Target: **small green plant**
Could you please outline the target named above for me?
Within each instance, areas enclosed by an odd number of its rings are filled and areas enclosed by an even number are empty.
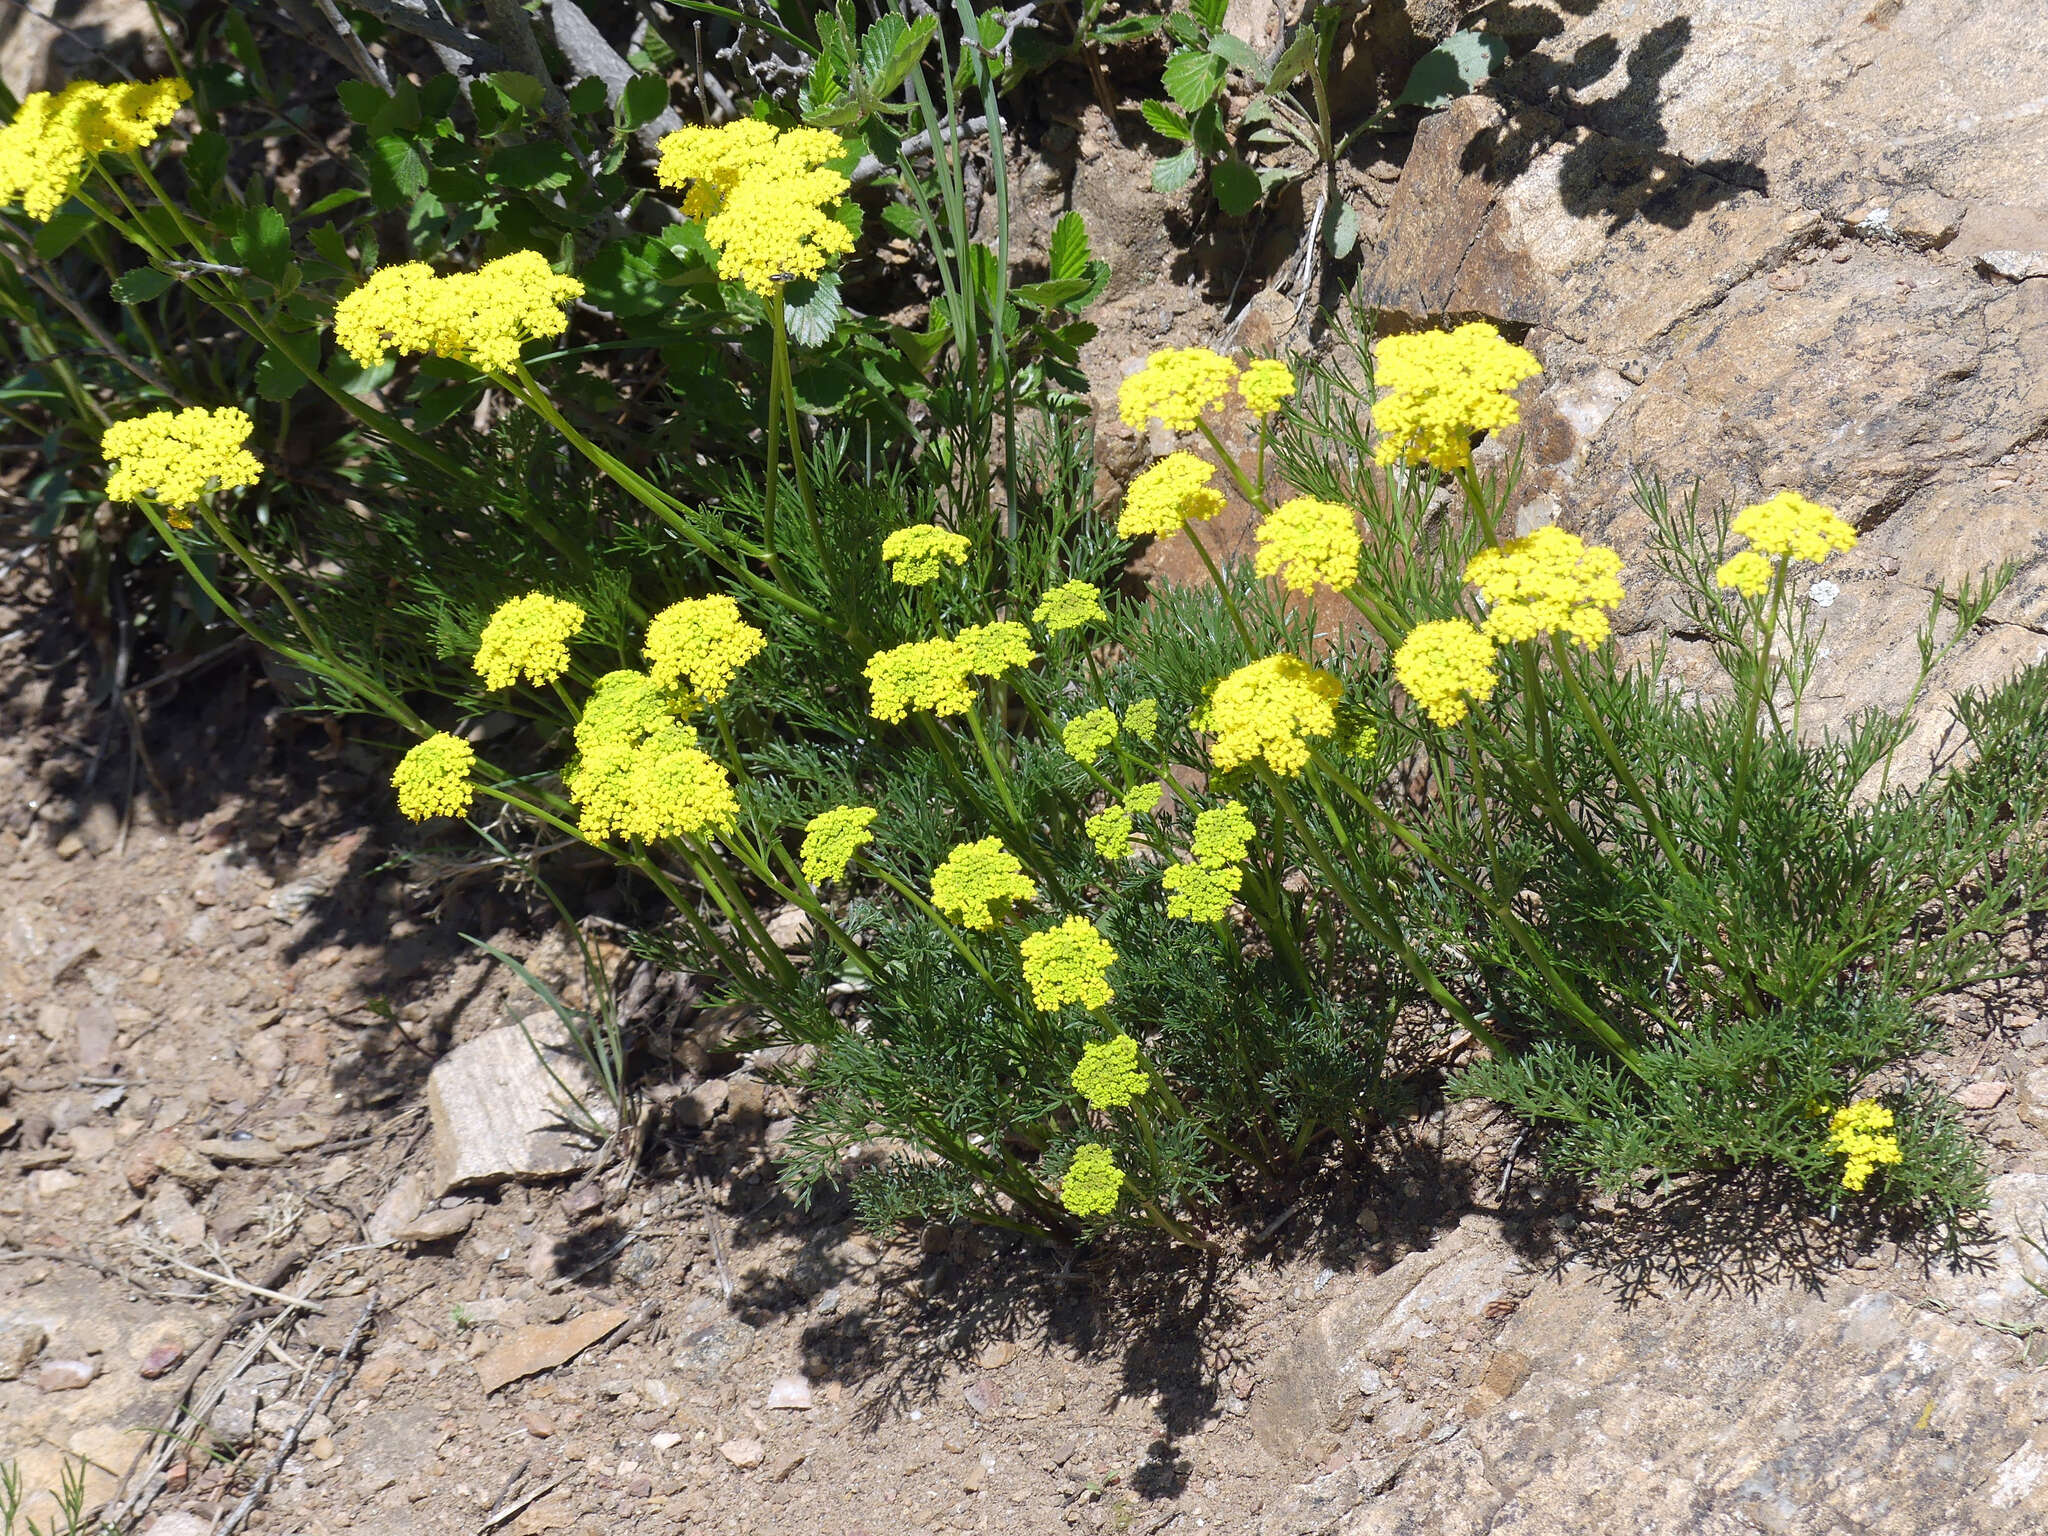
[[[26,1489],[18,1465],[12,1461],[0,1462],[0,1536],[109,1536],[115,1528],[88,1516],[86,1509],[86,1463],[81,1459],[66,1459],[61,1472],[59,1487],[46,1495],[53,1511],[46,1524],[25,1510],[37,1500],[36,1490]]]
[[[1333,194],[1335,167],[1361,135],[1385,131],[1398,108],[1432,109],[1474,89],[1497,67],[1505,51],[1499,39],[1479,29],[1452,34],[1419,60],[1401,94],[1347,128],[1335,122],[1328,85],[1344,6],[1318,5],[1270,61],[1223,27],[1228,0],[1193,0],[1188,9],[1173,11],[1163,24],[1174,45],[1161,78],[1167,100],[1149,99],[1140,104],[1145,121],[1156,132],[1184,147],[1153,165],[1152,183],[1159,192],[1176,192],[1201,172],[1221,212],[1241,218],[1276,188],[1313,176],[1322,184],[1314,233],[1332,259],[1343,260],[1356,248],[1358,229],[1355,210]],[[1227,115],[1232,76],[1236,76],[1252,96],[1233,124]],[[1243,149],[1295,152],[1289,158],[1254,166]]]

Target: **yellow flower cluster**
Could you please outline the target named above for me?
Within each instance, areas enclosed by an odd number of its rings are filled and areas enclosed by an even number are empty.
[[[438,732],[415,745],[398,764],[391,777],[400,813],[417,822],[439,815],[460,816],[467,811],[475,794],[471,776],[477,759],[473,746],[450,733]]]
[[[1232,361],[1205,347],[1189,347],[1154,350],[1141,370],[1122,381],[1119,391],[1119,416],[1124,424],[1139,432],[1145,430],[1150,419],[1156,417],[1172,431],[1188,431],[1197,427],[1202,413],[1222,401],[1239,375]]]
[[[1038,656],[1030,646],[1030,632],[1025,625],[1012,621],[998,621],[963,629],[955,636],[955,642],[965,658],[968,673],[995,678],[1012,669],[1029,666]]]
[[[1062,1181],[1061,1198],[1066,1210],[1083,1217],[1107,1215],[1116,1209],[1125,1175],[1117,1165],[1109,1147],[1087,1142],[1075,1150]]]
[[[1470,701],[1483,702],[1492,696],[1496,683],[1494,643],[1465,620],[1430,621],[1417,626],[1397,649],[1394,659],[1395,678],[1437,726],[1456,726],[1468,716]]]
[[[1133,823],[1131,810],[1124,803],[1114,803],[1085,819],[1084,828],[1100,857],[1107,861],[1116,861],[1129,856]]]
[[[101,451],[113,468],[105,490],[109,500],[134,502],[149,497],[166,509],[174,526],[191,526],[185,514],[211,486],[222,489],[254,485],[263,467],[243,446],[254,427],[250,418],[237,408],[162,410],[111,424],[101,438]]]
[[[1279,572],[1285,585],[1296,592],[1312,593],[1319,583],[1341,592],[1356,583],[1361,545],[1352,509],[1346,505],[1300,496],[1275,507],[1256,529],[1255,574],[1267,578]]]
[[[1217,921],[1225,917],[1242,884],[1242,865],[1256,830],[1242,803],[1229,799],[1220,806],[1198,813],[1191,842],[1193,861],[1174,864],[1163,873],[1162,886],[1168,892],[1167,916],[1199,922]]]
[[[520,251],[489,261],[476,271],[437,276],[425,262],[411,262],[380,268],[335,306],[335,342],[362,367],[372,367],[394,349],[402,355],[430,354],[467,364],[483,372],[504,372],[516,366],[525,340],[562,336],[568,324],[565,306],[585,292],[579,279],[555,273],[538,251]]]
[[[1247,364],[1238,382],[1238,393],[1253,416],[1262,418],[1277,410],[1284,401],[1296,394],[1296,381],[1286,363],[1276,359],[1261,359]]]
[[[1099,587],[1084,581],[1072,580],[1048,590],[1033,612],[1032,618],[1050,633],[1058,633],[1080,627],[1086,623],[1107,618]]]
[[[1297,773],[1309,760],[1308,738],[1332,736],[1336,728],[1335,706],[1342,687],[1335,675],[1309,666],[1290,653],[1280,653],[1243,666],[1216,685],[1204,715],[1204,728],[1215,734],[1211,757],[1217,772],[1227,772],[1260,758],[1275,772],[1287,777]]]
[[[1115,996],[1106,979],[1106,972],[1118,959],[1116,951],[1088,920],[1072,915],[1053,928],[1027,936],[1020,945],[1023,974],[1031,990],[1034,1006],[1041,1011],[1056,1011],[1070,1001],[1091,1009],[1105,1007]]]
[[[1156,781],[1129,789],[1119,803],[1114,803],[1086,819],[1084,826],[1099,855],[1110,862],[1129,856],[1134,815],[1153,813],[1163,794],[1164,785]]]
[[[1449,331],[1431,331],[1388,337],[1378,343],[1375,383],[1387,392],[1373,408],[1374,422],[1383,436],[1374,453],[1377,463],[1429,464],[1449,474],[1470,464],[1470,439],[1475,433],[1500,429],[1519,421],[1519,409],[1512,393],[1524,380],[1542,371],[1533,354],[1506,341],[1490,323],[1471,322]]]
[[[940,638],[908,643],[874,654],[864,670],[871,689],[870,713],[880,721],[901,722],[910,709],[928,710],[937,715],[962,714],[972,707],[975,695],[969,680],[969,658],[962,646],[952,639]]]
[[[869,827],[879,813],[872,807],[838,806],[809,820],[800,850],[800,863],[803,874],[814,885],[843,878],[852,857],[873,840]]]
[[[854,234],[834,215],[851,182],[826,164],[844,154],[847,146],[835,133],[811,128],[780,130],[757,119],[745,119],[712,128],[692,124],[662,138],[656,176],[663,186],[686,190],[684,214],[702,223],[705,239],[719,254],[719,276],[742,283],[764,299],[774,299],[788,280],[816,280],[831,257],[852,251]]]
[[[1093,763],[1102,750],[1113,742],[1119,729],[1116,715],[1110,709],[1097,707],[1067,722],[1062,731],[1062,744],[1068,755],[1084,765]]]
[[[657,614],[649,624],[645,643],[650,675],[659,687],[670,688],[685,680],[696,695],[707,702],[722,700],[738,670],[762,651],[766,643],[763,633],[744,620],[736,602],[726,594],[679,601]]]
[[[1731,532],[1748,540],[1750,547],[1729,558],[1717,572],[1717,582],[1753,598],[1762,596],[1770,584],[1774,570],[1769,557],[1819,564],[1834,552],[1847,552],[1859,541],[1855,530],[1832,510],[1788,490],[1780,492],[1763,502],[1745,507],[1732,521]]]
[[[1843,1188],[1861,1192],[1878,1166],[1901,1164],[1904,1153],[1892,1131],[1896,1120],[1892,1111],[1874,1100],[1862,1099],[1849,1104],[1831,1114],[1827,1139],[1830,1152],[1846,1159],[1842,1175]]]
[[[919,524],[896,530],[884,539],[881,556],[890,566],[891,580],[906,586],[926,585],[939,577],[943,564],[963,565],[968,557],[970,545],[966,536],[933,524]]]
[[[1125,712],[1123,723],[1124,730],[1149,745],[1154,742],[1157,734],[1159,706],[1156,698],[1148,696],[1134,701]]]
[[[992,929],[1013,903],[1034,900],[1038,889],[997,837],[955,846],[931,878],[931,900],[936,909],[971,929]]]
[[[570,657],[566,642],[581,630],[587,615],[578,604],[539,593],[529,593],[502,603],[485,625],[473,665],[487,687],[494,690],[511,686],[522,676],[539,687],[553,682],[569,671]]]
[[[41,222],[50,218],[78,185],[90,160],[106,151],[135,153],[153,142],[191,94],[180,78],[109,86],[87,81],[74,82],[59,93],[35,92],[23,98],[13,119],[0,132],[0,205],[19,203],[28,217]]]
[[[1256,830],[1244,806],[1236,800],[1226,800],[1222,805],[1199,813],[1196,819],[1190,850],[1198,864],[1212,869],[1243,863]]]
[[[694,733],[680,721],[675,697],[646,673],[620,669],[599,678],[573,732],[579,758],[563,778],[571,800],[580,808],[580,830],[595,839],[623,836],[648,838],[722,830],[732,824],[738,808],[724,769],[697,748]]]
[[[1127,1035],[1120,1034],[1106,1042],[1090,1043],[1084,1046],[1080,1060],[1070,1073],[1070,1084],[1096,1110],[1127,1107],[1149,1089],[1150,1077],[1139,1064],[1139,1051],[1136,1041]]]
[[[1117,526],[1119,536],[1129,538],[1147,535],[1164,538],[1179,532],[1187,522],[1210,519],[1224,509],[1224,495],[1209,484],[1215,473],[1214,466],[1192,454],[1176,452],[1166,456],[1137,477],[1128,488]]]
[[[1511,644],[1562,631],[1587,649],[1605,642],[1611,633],[1607,612],[1620,604],[1626,594],[1618,578],[1622,563],[1617,552],[1602,546],[1588,546],[1577,536],[1551,525],[1481,552],[1468,563],[1463,579],[1477,587],[1490,607],[1481,631],[1495,643]]]
[[[1169,917],[1198,922],[1212,922],[1224,919],[1241,886],[1244,869],[1236,865],[1212,868],[1195,863],[1181,862],[1168,867],[1162,875],[1162,885],[1168,894],[1166,909]]]

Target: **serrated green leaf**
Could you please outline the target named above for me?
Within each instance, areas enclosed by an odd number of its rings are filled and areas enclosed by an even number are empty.
[[[1166,18],[1159,15],[1125,17],[1094,29],[1091,37],[1098,43],[1114,46],[1150,37],[1164,26]]]
[[[1148,99],[1141,102],[1140,107],[1141,114],[1148,125],[1156,132],[1176,141],[1186,141],[1189,137],[1188,118],[1176,108],[1165,102]]]
[[[485,166],[486,177],[493,185],[523,190],[550,190],[567,185],[574,178],[576,167],[568,149],[555,140],[540,140],[504,148],[491,155]]]
[[[245,207],[240,226],[232,237],[233,248],[240,263],[265,281],[276,282],[289,260],[289,237],[286,222],[282,214],[269,204],[252,202]]]
[[[783,293],[784,321],[790,342],[797,346],[818,347],[830,341],[843,310],[836,273],[827,273],[813,283],[793,282],[785,286]]]
[[[1010,290],[1011,296],[1020,302],[1040,309],[1061,307],[1085,294],[1090,286],[1089,278],[1084,275],[1061,279],[1051,279],[1039,283],[1019,285]]]
[[[328,223],[314,227],[307,236],[317,253],[331,264],[344,272],[350,271],[352,265],[343,239],[335,225]]]
[[[1193,113],[1211,101],[1221,88],[1225,74],[1224,60],[1206,51],[1181,50],[1170,56],[1163,71],[1162,83],[1169,95],[1186,112]]]
[[[325,195],[304,211],[301,217],[316,217],[365,198],[370,194],[359,188],[345,187]]]
[[[1171,193],[1179,190],[1187,184],[1199,166],[1199,158],[1194,149],[1190,147],[1169,158],[1157,161],[1152,165],[1151,178],[1154,190],[1161,193]]]
[[[872,80],[886,69],[897,47],[908,35],[910,28],[903,15],[892,12],[883,14],[861,34],[858,49],[859,64],[864,74]]]
[[[607,105],[609,88],[601,77],[591,75],[578,81],[565,93],[569,111],[574,117],[586,117],[599,112]]]
[[[1316,56],[1319,33],[1314,25],[1303,26],[1282,51],[1273,66],[1267,84],[1267,89],[1276,93],[1287,89],[1309,66]]]
[[[117,301],[124,304],[144,303],[156,299],[175,285],[176,279],[171,275],[149,267],[136,267],[125,272],[111,284],[110,292]]]
[[[870,70],[869,89],[877,98],[887,98],[894,95],[897,89],[919,63],[938,29],[937,16],[926,15],[918,18],[898,41],[882,68]]]
[[[1191,116],[1189,126],[1191,143],[1204,159],[1222,158],[1230,153],[1221,104],[1213,102]]]
[[[1078,211],[1068,211],[1057,222],[1050,238],[1048,268],[1050,277],[1055,280],[1086,277],[1091,257],[1089,241],[1083,217]]]
[[[663,76],[651,73],[635,74],[623,88],[617,114],[618,127],[623,131],[633,131],[656,119],[669,106],[668,83]]]
[[[1165,20],[1165,29],[1170,37],[1183,46],[1198,49],[1204,47],[1205,39],[1202,27],[1189,13],[1174,10]]]
[[[336,96],[351,119],[358,124],[369,125],[391,100],[389,95],[368,82],[357,80],[344,80],[335,86]]]
[[[1469,94],[1498,68],[1506,53],[1506,43],[1492,34],[1465,30],[1449,36],[1416,63],[1403,90],[1390,105],[1414,106],[1429,110],[1439,109],[1458,97]]]
[[[197,191],[202,188],[210,191],[218,186],[224,174],[230,148],[228,140],[220,133],[208,130],[194,135],[187,148],[183,162],[187,184]]]
[[[1214,32],[1222,27],[1228,10],[1228,0],[1190,0],[1190,13],[1209,31]]]
[[[395,134],[372,139],[365,152],[364,161],[372,196],[380,210],[390,211],[414,200],[426,187],[429,169],[411,141]]]
[[[1209,184],[1221,211],[1232,217],[1241,217],[1257,205],[1263,191],[1258,175],[1242,160],[1231,159],[1220,161],[1211,168]]]
[[[1241,71],[1262,84],[1266,78],[1266,69],[1264,61],[1257,52],[1239,38],[1227,32],[1218,32],[1209,39],[1208,50],[1228,65]]]
[[[896,234],[908,239],[917,240],[923,232],[923,220],[916,210],[903,203],[893,202],[883,205],[881,216],[883,223]]]
[[[492,84],[506,97],[529,111],[539,110],[544,99],[546,88],[540,80],[530,74],[519,71],[505,70],[493,72],[489,77]]]

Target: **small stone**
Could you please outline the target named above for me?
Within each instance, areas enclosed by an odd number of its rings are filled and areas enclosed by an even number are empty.
[[[113,1065],[119,1029],[111,1009],[102,1004],[94,1003],[78,1009],[73,1020],[75,1058],[80,1072],[87,1075],[105,1075]]]
[[[561,1324],[532,1325],[514,1331],[510,1338],[476,1361],[476,1371],[486,1395],[513,1381],[562,1365],[621,1326],[631,1314],[625,1308],[607,1308],[585,1313]]]
[[[1981,252],[1975,259],[1979,270],[2016,282],[2034,278],[2048,277],[2048,250],[2013,250],[2001,249]]]
[[[734,1466],[741,1469],[749,1469],[759,1466],[765,1458],[765,1447],[760,1440],[748,1437],[723,1442],[719,1447],[720,1453]]]
[[[2022,1082],[2019,1110],[2021,1118],[2038,1129],[2048,1130],[2048,1066],[2031,1071]]]
[[[143,1532],[143,1536],[208,1536],[216,1524],[213,1520],[188,1511],[176,1511],[163,1514],[153,1521]],[[184,1480],[181,1475],[177,1489],[167,1482],[166,1487],[171,1491],[178,1491]],[[174,1465],[181,1470],[186,1466],[181,1462]]]
[[[316,1459],[322,1462],[332,1461],[336,1454],[336,1448],[331,1436],[319,1436],[312,1441],[310,1447],[311,1452]]]
[[[372,1243],[388,1244],[400,1241],[399,1233],[419,1218],[425,1206],[425,1179],[419,1172],[410,1172],[400,1176],[371,1215],[366,1225],[366,1234]]]
[[[416,1244],[443,1241],[467,1231],[482,1208],[482,1202],[468,1201],[449,1207],[440,1207],[427,1211],[396,1230],[393,1235],[397,1241]]]
[[[593,1160],[598,1145],[579,1128],[588,1120],[609,1132],[614,1116],[612,1107],[553,1011],[542,1011],[469,1041],[440,1059],[428,1077],[428,1101],[433,1127],[433,1192],[441,1196],[461,1187],[495,1185],[509,1180],[553,1177],[583,1171]],[[568,1103],[564,1088],[579,1102]]]
[[[153,1191],[145,1209],[148,1221],[163,1241],[180,1251],[195,1248],[204,1243],[206,1232],[205,1221],[181,1188],[176,1183],[163,1183]]]
[[[702,1129],[710,1125],[724,1106],[729,1095],[728,1082],[722,1078],[714,1078],[702,1083],[676,1101],[675,1111],[678,1122],[691,1129]]]
[[[26,1323],[0,1330],[0,1381],[18,1380],[43,1349],[48,1340],[45,1328],[33,1323]]]
[[[1993,1109],[2004,1099],[2010,1087],[2008,1083],[1996,1080],[1981,1080],[1962,1086],[1953,1096],[1955,1104],[1965,1109],[1981,1111]]]
[[[765,1406],[770,1410],[809,1411],[813,1406],[810,1382],[802,1374],[778,1377],[771,1385]]]
[[[1016,1359],[1020,1352],[1015,1342],[1010,1340],[999,1340],[983,1348],[977,1356],[977,1361],[982,1369],[991,1371],[1001,1369]]]
[[[780,950],[797,951],[806,949],[810,946],[815,930],[812,918],[798,907],[791,905],[783,908],[770,917],[765,924],[767,934]]]
[[[963,1396],[968,1406],[978,1417],[987,1418],[999,1412],[1003,1403],[1003,1394],[1000,1386],[991,1377],[978,1377],[964,1389]]]
[[[520,1420],[521,1426],[528,1435],[540,1439],[550,1438],[556,1430],[553,1422],[539,1413],[530,1410],[521,1414]]]
[[[671,1450],[683,1443],[683,1436],[673,1431],[664,1431],[650,1436],[649,1445],[658,1452],[665,1452]]]
[[[248,1139],[212,1138],[195,1143],[193,1150],[217,1163],[233,1166],[262,1167],[274,1166],[284,1161],[284,1153],[271,1141],[252,1137]]]
[[[724,1318],[700,1328],[683,1339],[672,1361],[676,1369],[700,1383],[708,1385],[724,1375],[729,1368],[748,1353],[753,1341],[755,1330],[736,1319]]]
[[[47,1393],[81,1390],[90,1384],[98,1374],[98,1363],[94,1358],[45,1360],[38,1370],[36,1384],[40,1391]]]
[[[178,1365],[185,1356],[185,1349],[179,1344],[167,1343],[158,1345],[149,1352],[138,1367],[139,1374],[145,1379],[152,1380],[160,1378]]]

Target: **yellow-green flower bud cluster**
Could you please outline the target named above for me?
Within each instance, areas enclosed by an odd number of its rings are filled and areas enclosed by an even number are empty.
[[[878,814],[876,808],[860,806],[840,806],[822,813],[808,821],[799,856],[802,873],[814,886],[843,878],[852,858],[873,840],[869,827]]]
[[[1150,1088],[1150,1077],[1139,1064],[1139,1051],[1136,1041],[1120,1033],[1110,1041],[1085,1044],[1080,1059],[1070,1074],[1070,1084],[1096,1111],[1127,1107]]]
[[[1565,633],[1586,649],[1604,643],[1612,632],[1607,613],[1622,602],[1626,594],[1618,578],[1622,564],[1619,554],[1610,548],[1585,545],[1579,537],[1552,525],[1478,553],[1466,566],[1463,578],[1476,587],[1490,608],[1481,631],[1498,644],[1512,644],[1554,632]]]
[[[1068,721],[1062,729],[1062,744],[1068,755],[1084,765],[1092,764],[1103,750],[1113,742],[1119,730],[1116,714],[1107,708],[1098,707]]]
[[[1475,433],[1498,430],[1519,421],[1519,407],[1512,393],[1524,380],[1542,371],[1533,354],[1506,341],[1493,325],[1473,321],[1448,331],[1426,331],[1388,337],[1377,343],[1375,384],[1385,392],[1373,409],[1374,423],[1383,436],[1374,453],[1378,463],[1429,464],[1449,474],[1471,463],[1471,438]]]
[[[410,748],[393,772],[391,780],[401,814],[418,822],[439,815],[458,816],[466,813],[474,797],[473,773],[477,757],[471,744],[447,732],[438,732]]]
[[[595,839],[625,836],[651,841],[670,836],[708,834],[730,828],[739,810],[725,769],[698,748],[694,734],[678,717],[687,705],[645,673],[620,669],[598,679],[574,732],[578,758],[563,778],[571,800],[579,807],[581,831]]]
[[[1061,1198],[1066,1210],[1083,1217],[1107,1215],[1116,1209],[1125,1175],[1117,1165],[1110,1149],[1100,1144],[1086,1143],[1076,1148],[1062,1180]]]
[[[191,526],[186,512],[210,489],[254,485],[263,472],[260,462],[243,446],[254,427],[250,418],[237,408],[161,410],[111,424],[101,437],[101,451],[113,468],[105,488],[109,500],[134,502],[148,497],[166,509],[174,526]]]
[[[1022,872],[1022,866],[997,837],[955,846],[931,878],[931,902],[941,913],[971,929],[991,930],[1008,912],[1013,903],[1031,901],[1038,895],[1036,885]]]
[[[473,665],[489,690],[508,688],[522,677],[540,687],[551,683],[565,674],[571,665],[567,641],[581,630],[587,615],[578,604],[541,593],[529,593],[502,603],[484,627]]]
[[[970,548],[969,540],[961,534],[934,524],[919,524],[896,530],[886,537],[882,546],[882,558],[890,566],[891,580],[908,587],[929,584],[940,576],[944,563],[958,566],[966,563]]]
[[[1073,580],[1047,590],[1031,617],[1050,633],[1058,633],[1076,628],[1090,622],[1107,618],[1099,588],[1085,581]]]
[[[1116,951],[1088,920],[1072,915],[1054,927],[1025,937],[1020,946],[1023,974],[1031,990],[1034,1006],[1041,1011],[1054,1011],[1075,1001],[1092,1010],[1106,1006],[1115,996],[1105,977],[1108,970],[1118,959]]]

